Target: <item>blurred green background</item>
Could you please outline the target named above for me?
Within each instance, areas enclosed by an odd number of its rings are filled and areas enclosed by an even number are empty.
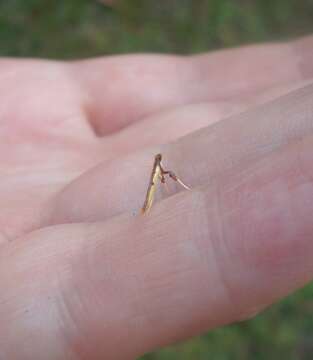
[[[94,56],[115,53],[140,52],[162,52],[191,53],[255,42],[269,41],[292,38],[313,32],[313,0],[158,0],[136,0],[120,1],[114,9],[95,1],[73,0],[0,0],[0,56],[44,57],[63,59]],[[280,358],[287,360],[313,360],[313,284],[266,311],[253,320],[216,330],[187,342],[146,355],[143,360],[202,360],[206,359],[223,360],[276,360]]]
[[[294,37],[311,32],[313,28],[313,0],[132,0],[120,1],[114,10],[94,0],[66,0],[62,1],[48,0],[0,0],[0,55],[33,56],[59,58],[67,58],[88,57],[102,54],[147,51],[189,53],[252,42],[256,42]]]

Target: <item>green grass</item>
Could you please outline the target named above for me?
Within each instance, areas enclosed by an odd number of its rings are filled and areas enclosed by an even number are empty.
[[[120,1],[117,8],[113,10],[91,0],[66,0],[62,1],[48,0],[0,0],[0,55],[5,56],[42,57],[65,59],[116,53],[141,52],[162,52],[191,53],[255,42],[282,40],[313,32],[313,0],[143,0],[134,0]],[[142,359],[149,360],[251,360],[309,360],[313,359],[313,284],[266,311],[253,320],[214,331],[185,343],[147,355]]]
[[[209,49],[237,45],[245,43],[288,38],[311,32],[313,28],[313,0],[307,0],[150,0],[134,0],[120,1],[115,11],[93,0],[67,0],[58,2],[54,0],[0,0],[0,55],[31,56],[55,58],[67,58],[88,57],[103,54],[147,51],[189,53],[203,51]]]
[[[222,328],[208,333],[202,336],[176,346],[166,348],[156,353],[147,355],[142,359],[147,360],[215,360],[276,360],[280,359],[289,360],[313,360],[313,286],[311,285],[291,296],[278,304],[273,306],[268,310],[254,319],[243,323]]]

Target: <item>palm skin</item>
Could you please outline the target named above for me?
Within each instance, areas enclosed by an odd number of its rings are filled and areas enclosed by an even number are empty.
[[[66,90],[68,81],[64,80],[59,66],[50,64],[4,60],[1,64],[1,89],[2,107],[1,116],[2,120],[1,133],[1,197],[2,201],[1,220],[1,232],[4,240],[12,240],[39,226],[43,209],[47,200],[63,187],[65,183],[69,181],[86,169],[93,162],[91,154],[96,145],[88,127],[84,126],[83,119],[75,94]]]
[[[312,196],[310,178],[290,169],[291,159],[299,158],[309,164],[306,154],[311,146],[311,122],[299,116],[310,104],[311,89],[261,108],[255,107],[309,83],[312,75],[310,45],[313,40],[309,38],[289,44],[267,45],[186,58],[171,56],[127,56],[68,63],[3,59],[0,63],[1,208],[0,217],[0,283],[3,290],[0,300],[0,314],[3,324],[0,330],[0,346],[6,359],[120,359],[131,358],[154,348],[198,333],[209,328],[251,316],[265,306],[311,279],[313,271],[309,261],[313,250],[307,234],[311,234],[310,207],[289,232],[285,242],[271,243],[269,234],[287,234],[284,227],[275,228],[275,218],[283,223],[289,217],[279,209],[294,193],[284,193],[272,206],[273,212],[261,226],[259,212],[242,208],[256,229],[252,242],[246,243],[239,233],[239,218],[231,216],[241,203],[236,197],[224,198],[219,206],[235,210],[227,212],[226,245],[215,254],[215,240],[221,236],[216,228],[215,183],[223,189],[246,189],[257,183],[262,194],[263,183],[277,184],[274,179],[288,177],[288,184],[305,183],[305,198]],[[147,218],[138,217],[148,182],[154,154],[165,153],[164,160],[194,188],[193,194],[178,193],[181,189],[173,187],[170,194],[160,192],[159,199],[163,198]],[[247,264],[258,270],[254,274],[261,285],[246,298],[239,295],[250,289],[255,280],[241,276],[245,281],[236,288],[238,280],[233,274],[245,274]],[[283,126],[277,110],[295,101],[290,117],[298,125]],[[283,273],[278,260],[282,254],[286,257],[284,268],[301,263],[297,275]],[[220,279],[217,263],[225,264],[223,271],[226,281]],[[233,294],[237,306],[232,311],[227,293]],[[256,198],[256,209],[264,213],[266,207]],[[294,140],[308,134],[308,138],[294,147]],[[235,116],[232,121],[225,119],[248,109],[251,113]],[[302,252],[294,247],[294,238],[302,245]],[[208,258],[197,257],[198,246]],[[250,183],[244,175],[247,171],[255,181]],[[239,262],[227,260],[230,252]],[[264,141],[273,135],[270,146]],[[280,67],[282,57],[286,63],[284,69]],[[298,103],[301,94],[304,103]]]
[[[100,137],[95,133],[95,129],[89,122],[85,101],[88,96],[87,92],[71,72],[70,65],[49,62],[2,60],[1,65],[2,82],[1,87],[2,108],[1,115],[2,120],[1,133],[1,191],[2,207],[0,224],[3,240],[12,240],[40,226],[48,206],[47,202],[66,185],[97,163],[111,160],[126,153],[130,150],[134,151],[148,145],[152,146],[162,141],[172,140],[198,127],[198,125],[186,124],[184,128],[172,129],[172,134],[167,133],[171,125],[166,125],[166,130],[162,136],[158,131],[147,139],[148,144],[142,139],[143,131],[137,133],[138,139],[121,135],[119,139],[116,134]],[[118,106],[107,103],[109,111]],[[102,71],[98,65],[95,70]],[[127,104],[124,112],[127,113]]]

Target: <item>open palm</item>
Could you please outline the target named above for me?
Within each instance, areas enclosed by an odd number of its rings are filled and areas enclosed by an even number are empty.
[[[310,46],[312,38],[290,44],[266,45],[191,57],[138,55],[65,63],[44,61],[3,59],[0,63],[0,210],[0,319],[0,359],[33,359],[125,359],[215,326],[248,317],[312,278],[311,216],[313,187],[308,157],[312,144],[313,123],[310,116],[313,92],[310,86],[268,104],[270,100],[310,82],[312,74]],[[159,203],[147,217],[140,217],[138,213],[144,199],[154,155],[160,151],[164,155],[165,166],[175,171],[192,187],[193,191],[172,196],[181,190],[174,184],[169,193],[159,191]]]

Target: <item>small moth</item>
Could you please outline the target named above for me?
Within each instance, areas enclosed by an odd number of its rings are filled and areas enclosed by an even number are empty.
[[[157,154],[155,157],[153,166],[147,191],[143,207],[142,208],[142,214],[144,214],[148,212],[152,206],[156,189],[156,185],[159,179],[161,183],[165,184],[165,175],[167,175],[172,179],[177,182],[183,187],[188,190],[191,190],[188,186],[181,181],[172,171],[167,171],[163,169],[161,162],[162,158],[162,154]]]

